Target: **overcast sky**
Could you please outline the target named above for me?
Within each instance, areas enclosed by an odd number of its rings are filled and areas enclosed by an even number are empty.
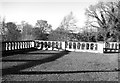
[[[1,0],[0,3],[0,10],[3,12],[1,13],[0,14],[3,18],[5,15],[6,22],[10,22],[9,21],[13,22],[17,22],[18,25],[22,20],[26,21],[31,24],[34,25],[35,25],[36,21],[39,20],[47,20],[49,24],[51,24],[53,29],[57,28],[60,24],[64,17],[64,16],[68,15],[72,10],[74,16],[78,19],[78,23],[76,24],[80,27],[83,27],[84,25],[84,21],[85,23],[86,18],[84,14],[85,12],[85,7],[86,9],[89,5],[97,3],[100,0],[38,0],[40,1],[36,0],[18,0],[20,1],[12,0]]]

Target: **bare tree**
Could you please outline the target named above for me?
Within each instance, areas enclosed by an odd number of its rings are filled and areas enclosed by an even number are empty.
[[[78,22],[77,21],[75,17],[73,16],[73,12],[70,12],[70,14],[64,17],[59,27],[60,28],[65,29],[63,30],[68,30],[68,31],[72,29],[76,28],[76,24],[74,24]]]
[[[98,32],[102,32],[102,33],[104,37],[104,41],[107,41],[109,37],[110,38],[113,38],[116,34],[119,35],[118,29],[118,25],[120,22],[119,18],[118,20],[119,11],[119,7],[118,2],[105,2],[107,3],[103,2],[99,2],[98,4],[89,6],[88,10],[87,8],[85,14],[87,15],[89,19],[87,21],[87,26],[97,28],[98,30]],[[117,38],[118,40],[118,37]]]

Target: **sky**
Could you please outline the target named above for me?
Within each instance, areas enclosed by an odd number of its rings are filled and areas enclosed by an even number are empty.
[[[86,20],[85,11],[85,9],[89,7],[89,5],[94,4],[95,4],[100,0],[18,0],[20,1],[14,0],[1,0],[0,3],[0,9],[2,12],[2,13],[0,12],[0,16],[3,17],[5,17],[6,22],[15,22],[20,25],[21,21],[25,21],[33,25],[34,26],[38,19],[39,20],[44,20],[48,21],[49,24],[51,24],[53,29],[56,29],[60,24],[64,17],[70,13],[72,11],[74,16],[76,17],[78,21],[77,24],[78,27],[83,27]]]

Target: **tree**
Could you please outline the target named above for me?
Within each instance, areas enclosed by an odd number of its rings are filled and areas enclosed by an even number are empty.
[[[60,25],[56,30],[52,31],[53,32],[49,35],[48,39],[50,40],[63,41],[73,41],[71,40],[75,38],[75,35],[73,33],[75,28],[77,28],[76,25],[77,20],[74,18],[76,17],[74,17],[72,12],[70,12],[70,14],[64,17]]]
[[[52,30],[52,25],[48,24],[46,20],[37,20],[36,26],[34,27],[38,27],[41,31],[41,33],[44,33],[42,34],[46,33],[47,33],[47,32]]]
[[[33,29],[32,32],[33,30],[32,36],[33,34],[34,39],[39,40],[47,40],[47,34],[43,34],[40,28],[36,27],[37,28],[33,28]]]
[[[78,41],[89,42],[96,42],[96,40],[95,36],[96,32],[92,32],[84,31],[82,33],[78,33],[77,38]]]
[[[52,31],[52,25],[48,24],[47,21],[43,20],[37,20],[36,26],[33,28],[33,35],[35,38],[36,39],[40,40],[38,39],[43,40],[47,40],[48,36],[47,38],[48,34]]]
[[[104,41],[106,41],[110,38],[112,38],[116,40],[118,40],[118,36],[120,32],[117,30],[119,28],[118,24],[120,24],[120,20],[118,19],[119,11],[118,13],[119,9],[118,6],[118,2],[106,2],[108,3],[102,2],[97,3],[99,4],[89,6],[89,7],[90,8],[86,9],[86,13],[84,13],[88,16],[89,20],[88,18],[87,23],[88,25],[86,26],[93,27],[94,27],[98,29],[98,33],[100,32],[101,34],[101,31],[104,37]],[[117,37],[115,36],[116,34],[117,36]]]
[[[59,28],[61,28],[65,30],[69,30],[67,31],[71,30],[75,30],[73,29],[77,28],[76,25],[77,21],[73,15],[73,13],[71,11],[69,15],[65,16],[60,25]]]
[[[0,16],[0,33],[2,41],[6,41],[7,39],[7,35],[6,37],[7,32],[6,34],[7,30],[5,21],[5,17],[2,19]]]
[[[32,34],[33,32],[32,33],[33,26],[27,23],[25,23],[23,24],[22,35],[22,40],[32,40],[33,38]]]
[[[19,39],[21,36],[20,30],[18,30],[16,24],[12,22],[7,22],[9,23],[6,23],[7,32],[6,33],[6,40],[9,41],[15,41],[19,40]]]
[[[69,36],[71,35],[67,35],[69,34],[62,29],[58,28],[57,29],[51,32],[48,37],[48,40],[55,41],[65,41],[70,40]]]

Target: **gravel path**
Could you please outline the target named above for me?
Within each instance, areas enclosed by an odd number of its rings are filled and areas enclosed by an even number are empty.
[[[21,61],[5,61],[2,63],[4,68],[7,68],[11,66],[17,66],[22,64],[31,63],[31,66],[23,67],[25,69],[22,69],[18,72],[20,73],[14,73],[6,75],[4,75],[2,80],[5,81],[118,81],[118,71],[113,71],[118,69],[118,54],[101,54],[91,53],[73,52],[69,52],[68,54],[62,53],[62,55],[59,55],[59,52],[57,51],[37,51],[38,54],[34,54],[37,52],[33,52],[27,55],[19,55],[10,57],[4,58],[4,60],[16,60],[14,59],[18,60],[19,59],[23,61],[19,62]],[[55,56],[61,56],[49,61],[48,59],[52,59],[47,57],[57,57]],[[43,60],[45,59],[47,60],[41,63],[42,59]],[[28,60],[34,60],[31,62]],[[26,61],[27,58],[28,61]]]

